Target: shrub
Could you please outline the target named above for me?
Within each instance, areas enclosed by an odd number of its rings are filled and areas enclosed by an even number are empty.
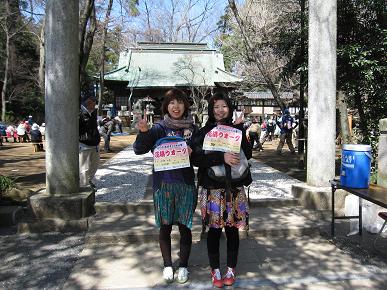
[[[0,175],[0,195],[4,194],[7,190],[13,188],[15,185],[15,180],[11,178],[6,176]]]

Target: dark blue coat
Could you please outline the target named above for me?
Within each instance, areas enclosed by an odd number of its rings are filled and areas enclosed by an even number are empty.
[[[147,153],[153,150],[157,140],[164,137],[169,136],[178,136],[183,137],[186,141],[188,146],[192,148],[191,141],[191,137],[197,130],[196,126],[192,126],[192,128],[188,129],[179,129],[177,130],[169,128],[165,125],[164,121],[159,121],[161,122],[155,124],[151,129],[144,133],[141,132],[137,135],[136,140],[133,145],[134,152],[138,155]],[[160,188],[162,182],[167,183],[183,183],[195,186],[194,179],[194,171],[191,162],[191,166],[186,168],[172,170],[153,172],[153,188],[155,189]]]

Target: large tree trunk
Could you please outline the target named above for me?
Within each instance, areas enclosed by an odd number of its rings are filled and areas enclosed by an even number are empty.
[[[304,168],[305,162],[305,145],[306,143],[304,121],[304,113],[305,101],[304,97],[305,89],[305,73],[303,69],[301,69],[300,72],[299,108],[299,116],[298,151],[299,160],[298,158],[298,164],[300,168]],[[305,61],[305,36],[306,38],[305,29],[305,0],[300,0],[300,26],[301,30],[300,41],[300,56],[303,64]]]
[[[80,30],[79,34],[80,44],[80,66],[79,70],[80,76],[80,82],[81,88],[85,88],[86,78],[86,67],[90,53],[96,28],[95,4],[95,0],[87,0],[85,6],[81,9],[80,16]]]
[[[15,0],[11,1],[7,0],[4,2],[8,2],[8,10],[6,13],[7,17],[6,22],[8,26],[9,41],[8,56],[9,60],[8,69],[8,87],[13,87],[14,85],[15,79],[19,66],[18,62],[20,61],[17,56],[16,45],[14,40],[13,42],[13,36],[22,30],[20,27],[21,23],[21,16],[19,6],[19,0]]]
[[[151,17],[149,8],[148,7],[147,3],[148,2],[144,1],[145,10],[147,23],[148,37],[147,36],[148,40],[148,41],[153,42],[153,34],[152,27],[150,21],[150,17]]]
[[[10,14],[9,4],[9,0],[5,0],[5,11],[6,9],[5,21],[4,30],[6,39],[5,54],[5,64],[4,73],[3,84],[1,94],[1,102],[2,106],[1,115],[1,120],[5,122],[6,104],[6,98],[8,81],[9,67],[10,42],[10,32],[8,26],[8,18]]]
[[[254,64],[262,75],[265,81],[275,100],[282,111],[286,108],[285,104],[282,100],[273,80],[272,79],[269,73],[263,64],[258,51],[254,47],[250,39],[247,34],[245,24],[243,20],[240,16],[234,0],[228,0],[230,8],[232,11],[240,29],[244,39],[244,43],[247,56],[250,62]]]
[[[40,36],[39,50],[40,52],[39,72],[39,86],[42,93],[44,96],[45,90],[45,38],[44,33],[46,20],[44,16],[43,21]]]
[[[367,129],[368,127],[368,120],[365,115],[363,108],[361,97],[361,95],[359,91],[356,91],[355,96],[354,94],[355,106],[358,111],[360,119],[359,124],[360,130],[362,135],[362,139],[363,139],[370,134],[369,133]]]
[[[9,34],[7,30],[6,35],[6,45],[5,65],[3,83],[1,96],[2,104],[1,120],[4,121],[5,121],[6,104],[6,97],[8,80],[9,66]]]
[[[109,2],[107,10],[105,16],[103,27],[102,41],[102,45],[100,59],[100,85],[99,96],[98,111],[98,115],[101,115],[102,100],[102,96],[104,91],[104,87],[105,59],[105,50],[106,38],[109,20],[110,19],[110,15],[112,8],[113,0],[109,0]]]
[[[351,143],[351,136],[349,128],[348,116],[347,109],[347,105],[345,99],[345,94],[341,91],[339,91],[338,94],[337,106],[339,110],[340,116],[340,127],[342,142],[345,144]]]

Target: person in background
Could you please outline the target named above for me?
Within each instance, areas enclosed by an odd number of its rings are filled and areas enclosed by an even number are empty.
[[[28,119],[27,120],[28,123],[31,127],[34,123],[32,115],[29,115]]]
[[[292,139],[293,129],[297,127],[299,125],[298,124],[290,114],[289,110],[285,109],[283,115],[278,123],[278,127],[279,126],[281,130],[280,141],[277,148],[277,154],[281,155],[282,153],[282,149],[284,145],[285,140],[288,146],[288,147],[292,154],[295,154],[295,150],[293,145],[292,143]]]
[[[251,126],[252,122],[249,117],[247,120],[246,119],[243,125],[243,129],[247,131],[250,126]]]
[[[268,141],[272,141],[274,137],[275,125],[276,127],[274,120],[270,118],[267,122],[267,139]]]
[[[254,118],[248,130],[249,132],[249,137],[252,149],[258,149],[258,151],[263,151],[263,148],[261,143],[260,142],[261,127],[256,118]],[[253,144],[257,143],[256,144],[256,145]]]
[[[34,123],[33,124],[31,128],[30,135],[31,133],[31,142],[35,145],[33,146],[37,146],[37,151],[44,151],[42,141],[42,135],[39,129],[39,128],[38,124]]]
[[[111,133],[113,132],[114,128],[114,122],[109,116],[105,116],[101,121],[100,123],[99,132],[102,137],[103,137],[104,141],[104,151],[108,153],[112,152],[112,150],[110,148]]]
[[[28,121],[26,121],[24,122],[25,128],[25,133],[26,131],[25,137],[27,142],[30,142],[31,141],[30,136],[31,126]]]
[[[259,139],[262,146],[265,143],[267,139],[267,122],[264,118],[263,121],[261,118],[261,133]]]
[[[79,158],[80,186],[83,187],[90,185],[95,191],[95,186],[92,180],[98,168],[100,158],[99,151],[100,135],[97,126],[97,112],[95,108],[96,102],[95,95],[91,92],[86,92],[81,99],[81,106],[79,116]]]
[[[250,172],[243,180],[237,181],[230,180],[223,182],[213,180],[209,175],[207,169],[210,167],[224,164],[226,172],[231,172],[231,167],[240,164],[239,154],[228,152],[211,151],[207,152],[203,149],[203,145],[206,134],[219,125],[224,125],[236,128],[242,131],[241,149],[249,160],[252,155],[251,145],[248,141],[243,126],[242,121],[239,117],[233,125],[232,120],[232,116],[233,108],[231,100],[226,96],[221,93],[216,93],[209,99],[208,112],[208,120],[205,126],[199,130],[199,132],[193,136],[193,144],[192,163],[199,167],[198,172],[199,198],[203,223],[209,227],[207,239],[207,248],[213,286],[220,288],[225,285],[230,286],[234,284],[236,277],[236,273],[235,269],[237,265],[239,246],[239,228],[248,229],[248,202],[244,187],[250,185],[252,181]],[[224,227],[227,240],[227,271],[224,277],[221,276],[220,267],[220,238]]]
[[[7,141],[8,143],[8,138],[6,130],[7,130],[7,128],[5,124],[0,124],[0,141],[3,141],[4,138],[6,143]]]
[[[18,137],[16,129],[14,125],[10,124],[7,128],[6,130],[7,138],[13,138],[13,141],[14,143],[18,141],[17,140]]]
[[[26,128],[25,123],[24,121],[20,121],[20,122],[17,128],[17,133],[19,141],[20,142],[27,142],[26,132]]]
[[[119,132],[122,133],[123,133],[122,128],[122,121],[121,119],[118,115],[113,118],[115,119],[113,119],[115,123],[118,127]]]
[[[45,140],[45,123],[42,123],[40,127],[39,128],[40,131],[42,135],[43,140]]]
[[[167,283],[171,283],[174,279],[175,274],[172,267],[171,248],[171,231],[173,225],[178,225],[180,236],[180,257],[179,266],[176,277],[178,283],[182,284],[188,281],[188,262],[191,250],[192,240],[192,235],[191,231],[193,216],[196,207],[197,199],[197,193],[195,187],[195,178],[192,163],[189,167],[162,171],[153,171],[153,197],[154,203],[156,224],[159,229],[159,244],[164,263],[163,278]],[[178,136],[184,138],[188,147],[188,155],[192,151],[190,146],[191,136],[197,130],[189,113],[189,109],[190,105],[186,95],[183,91],[176,89],[171,89],[165,93],[162,105],[162,111],[165,118],[150,128],[146,116],[138,122],[137,126],[139,133],[133,146],[135,154],[144,154],[152,150],[159,139],[168,136]]]

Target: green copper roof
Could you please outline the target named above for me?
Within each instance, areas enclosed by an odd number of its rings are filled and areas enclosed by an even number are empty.
[[[149,43],[141,42],[138,46],[120,54],[118,69],[105,74],[105,80],[128,82],[128,87],[135,87],[139,88],[152,87],[159,87],[190,86],[191,83],[195,86],[208,86],[212,87],[217,84],[224,85],[243,81],[238,77],[224,70],[223,55],[215,50],[208,48],[204,43]]]

